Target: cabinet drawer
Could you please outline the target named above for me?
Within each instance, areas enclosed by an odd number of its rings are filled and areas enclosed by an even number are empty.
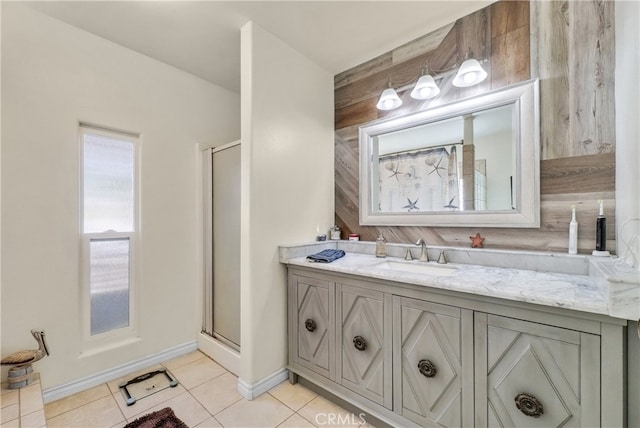
[[[524,426],[541,427],[579,427],[589,425],[600,426],[600,336],[493,315],[476,314],[476,393],[478,400],[478,426],[520,427]]]
[[[294,276],[290,282],[290,299],[296,303],[295,307],[290,309],[290,331],[295,342],[293,348],[291,357],[295,363],[313,371],[325,377],[330,378],[334,370],[335,360],[334,354],[335,338],[335,292],[332,282],[300,276]]]
[[[422,426],[437,426],[458,427],[471,425],[473,420],[473,370],[471,341],[472,335],[472,312],[464,309],[407,298],[394,296],[393,311],[393,319],[398,327],[394,333],[394,410]]]
[[[391,357],[388,327],[390,320],[385,315],[385,298],[391,298],[382,293],[342,284],[339,289],[338,307],[340,331],[339,335],[341,350],[339,364],[339,377],[342,385],[374,402],[384,405],[386,400],[389,408],[391,403],[391,383],[390,379]]]

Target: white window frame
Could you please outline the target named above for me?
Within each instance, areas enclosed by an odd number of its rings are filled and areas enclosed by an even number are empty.
[[[140,186],[140,153],[141,139],[139,134],[129,132],[112,130],[104,127],[80,123],[78,135],[79,145],[79,180],[80,184],[79,195],[79,219],[81,254],[80,260],[81,266],[81,324],[83,343],[81,356],[86,356],[112,348],[121,346],[140,339],[138,333],[138,286],[139,282],[138,253],[140,230],[139,216],[140,208],[139,190]],[[133,143],[134,149],[134,173],[133,196],[134,202],[133,217],[133,230],[125,232],[112,231],[84,233],[84,138],[86,134],[102,136]],[[115,329],[109,331],[91,335],[91,306],[90,283],[90,241],[97,241],[128,238],[129,242],[129,326]]]

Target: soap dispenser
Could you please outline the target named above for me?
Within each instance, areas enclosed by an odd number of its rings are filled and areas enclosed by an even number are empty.
[[[376,241],[375,255],[379,258],[383,258],[386,257],[386,241],[381,231]]]
[[[329,230],[330,234],[330,239],[333,240],[340,240],[341,238],[341,231],[339,227],[340,226],[335,225]]]

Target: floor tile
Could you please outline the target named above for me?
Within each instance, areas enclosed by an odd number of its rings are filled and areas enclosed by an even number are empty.
[[[201,423],[211,417],[209,413],[190,393],[186,392],[186,393],[168,401],[165,404],[173,409],[174,413],[189,426],[195,426]]]
[[[39,382],[37,382],[24,387],[20,389],[20,410],[21,416],[24,416],[40,410],[44,407],[42,395],[42,390]]]
[[[52,402],[45,404],[44,409],[47,418],[51,418],[68,411],[75,409],[98,399],[111,395],[110,391],[106,384],[102,384],[92,388]]]
[[[318,395],[316,393],[299,384],[291,384],[287,381],[285,381],[268,391],[270,394],[296,412]]]
[[[283,424],[278,425],[278,428],[314,428],[314,425],[309,422],[296,413],[295,413],[282,423]]]
[[[45,415],[47,426],[51,428],[99,427],[122,428],[129,422],[145,414],[167,407],[172,408],[176,415],[192,428],[253,427],[303,428],[316,427],[330,427],[371,428],[370,424],[364,424],[360,418],[303,386],[283,382],[253,401],[246,400],[237,392],[237,377],[197,350],[159,365],[153,366],[46,405],[44,411],[34,413],[22,418],[22,427],[40,428]],[[141,399],[131,406],[127,406],[118,385],[139,375],[163,368],[168,368],[180,383],[174,388],[168,388]],[[3,392],[2,399],[2,428],[20,428],[17,391]]]
[[[46,420],[44,410],[40,410],[21,417],[20,420],[20,428],[35,428],[46,427]]]
[[[207,410],[211,414],[215,416],[217,413],[242,399],[242,397],[237,391],[237,378],[230,373],[226,373],[218,377],[208,381],[190,390],[190,392]]]
[[[174,369],[178,368],[203,358],[206,358],[205,354],[199,351],[194,351],[189,353],[172,359],[162,363],[162,365],[168,369],[173,372]]]
[[[47,420],[47,428],[54,428],[59,427],[64,428],[110,427],[120,423],[125,419],[111,395],[92,402],[86,405],[62,414]]]
[[[185,388],[190,389],[227,372],[223,367],[208,358],[203,358],[172,370],[171,372]]]
[[[201,423],[195,426],[194,428],[222,428],[222,426],[214,417],[210,417]]]
[[[306,405],[299,410],[297,413],[317,427],[324,427],[328,426],[335,427],[358,427],[362,422],[358,415],[351,413],[334,403],[321,396],[317,396]]]
[[[185,392],[175,397],[161,403],[132,417],[128,418],[129,423],[130,422],[146,414],[168,407],[172,409],[175,415],[190,427],[193,427],[211,417],[211,416],[206,410],[192,395],[185,391]]]
[[[17,402],[14,404],[2,407],[0,414],[0,424],[4,425],[5,424],[10,421],[19,419],[20,413],[19,405]]]
[[[18,418],[2,423],[1,426],[3,428],[21,428],[20,425],[20,419]]]
[[[15,389],[13,390],[3,389],[0,398],[0,404],[2,408],[13,405],[19,403],[19,390]]]
[[[293,414],[292,410],[268,394],[264,394],[252,400],[242,400],[215,415],[216,419],[219,420],[224,427],[242,427],[246,428],[253,427],[275,427],[283,422]]]

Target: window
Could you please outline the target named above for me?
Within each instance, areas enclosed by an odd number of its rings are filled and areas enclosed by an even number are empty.
[[[135,270],[133,261],[135,253],[137,217],[137,156],[138,136],[115,132],[81,125],[80,130],[82,159],[81,219],[84,281],[83,281],[85,333],[89,337],[116,331],[131,331],[133,327],[133,305]]]

